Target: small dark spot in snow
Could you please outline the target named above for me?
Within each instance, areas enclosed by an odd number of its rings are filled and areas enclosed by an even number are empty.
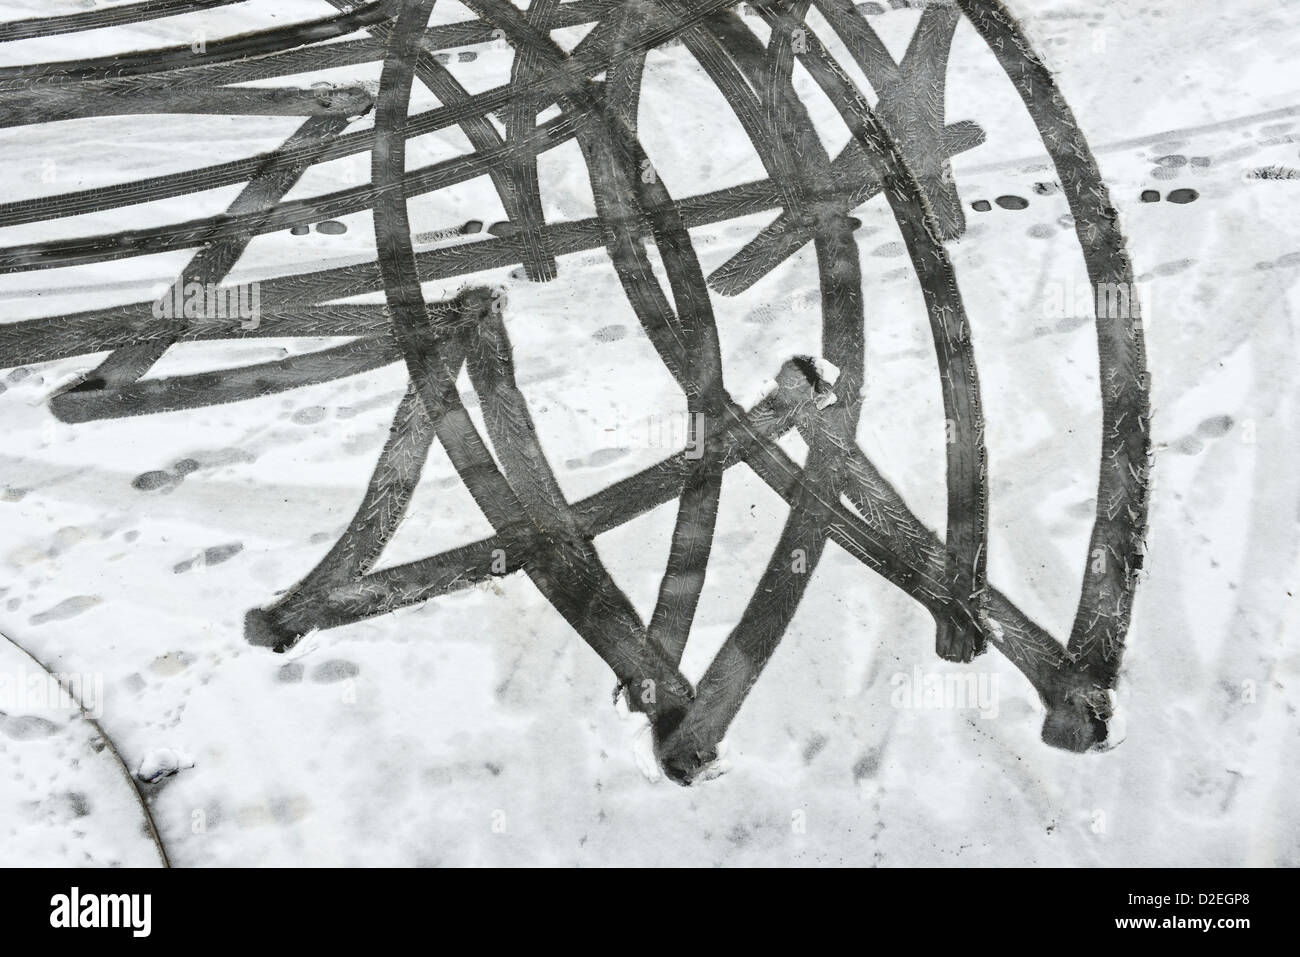
[[[289,662],[280,667],[277,671],[276,676],[276,681],[285,684],[293,684],[301,682],[303,679],[305,668],[300,662]]]
[[[29,620],[29,624],[38,625],[51,621],[62,620],[76,616],[101,603],[102,597],[95,595],[82,595],[72,597],[60,602],[43,612],[33,615]]]
[[[598,467],[611,463],[620,459],[628,454],[627,449],[609,448],[595,450],[585,463],[589,467]]]
[[[819,734],[814,734],[804,746],[802,757],[805,764],[809,764],[823,749],[829,740],[825,735]]]
[[[326,411],[323,406],[316,405],[302,408],[293,413],[291,419],[295,424],[306,425],[313,424],[319,422],[325,417]]]
[[[204,560],[207,565],[216,565],[226,561],[243,550],[244,546],[240,541],[204,549]]]
[[[1204,419],[1196,429],[1201,436],[1216,438],[1225,435],[1233,428],[1234,421],[1230,415],[1222,415]]]
[[[853,767],[853,774],[855,782],[874,777],[878,772],[880,764],[880,753],[876,750],[872,750],[863,755]]]
[[[16,717],[6,717],[0,725],[0,731],[11,739],[22,741],[48,737],[54,734],[59,730],[59,726],[48,720],[37,716],[24,715]]]
[[[360,672],[357,665],[349,661],[338,659],[333,659],[321,663],[312,670],[311,679],[314,683],[333,683],[354,677]]]
[[[172,486],[178,481],[175,475],[166,471],[155,470],[139,474],[132,482],[132,486],[138,490],[145,491],[150,491]]]
[[[88,798],[85,794],[77,792],[68,792],[66,795],[67,804],[74,817],[78,818],[87,816],[90,812],[90,803]]]

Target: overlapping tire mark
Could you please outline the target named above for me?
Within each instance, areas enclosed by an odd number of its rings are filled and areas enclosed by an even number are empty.
[[[517,168],[512,171],[511,164],[493,164],[488,171],[508,217],[517,221],[537,222],[533,229],[533,236],[541,223],[540,195],[529,196],[519,185]],[[416,65],[416,77],[446,106],[460,104],[470,99],[470,95],[449,70],[432,55],[426,45]],[[459,125],[476,151],[484,152],[500,148],[503,142],[486,115],[464,117]],[[524,263],[528,276],[538,281],[555,277],[555,260],[536,255]],[[387,24],[377,24],[369,29],[375,37],[386,41],[392,30]],[[328,0],[338,9],[349,7],[349,0]],[[515,164],[527,161],[529,148],[526,143],[523,147],[524,157],[515,160]],[[535,112],[529,123],[529,130],[533,129]],[[536,160],[534,152],[532,167],[535,171]],[[529,203],[535,204],[535,214]]]
[[[367,577],[343,580],[326,591],[313,591],[311,601],[288,602],[292,609],[281,612],[278,605],[270,609],[284,629],[279,639],[296,638],[314,628],[335,627],[382,614],[515,570],[532,562],[547,543],[531,524],[518,518],[498,529],[492,537],[437,555],[371,572]],[[571,505],[583,535],[592,538],[609,531],[645,511],[679,498],[692,473],[693,461],[682,452]],[[778,376],[782,387],[747,413],[728,415],[728,424],[706,436],[719,468],[725,470],[757,454],[760,448],[790,431],[804,406],[815,401],[811,386],[802,374],[790,375],[793,365],[789,362]],[[514,555],[514,568],[504,572],[493,568],[495,553]],[[273,645],[262,637],[256,643]]]
[[[716,448],[704,443],[682,487],[667,561],[648,628],[648,637],[662,647],[671,661],[680,663],[703,590],[720,501],[723,471]],[[697,263],[682,260],[682,243],[690,243],[675,212],[668,222],[659,221],[665,267],[676,280],[674,290],[679,316],[683,316],[697,344],[689,351],[693,361],[686,383],[688,427],[699,444],[717,423],[717,401],[723,390],[721,359],[708,298]],[[604,93],[604,105],[635,149],[632,158],[642,186],[638,199],[653,210],[661,206],[671,209],[671,202],[635,136],[645,52],[641,50],[624,51],[624,39],[643,30],[648,22],[645,4],[628,3],[615,27]],[[654,318],[638,309],[638,319],[654,324]]]
[[[823,308],[823,352],[839,373],[834,404],[804,416],[818,421],[794,501],[777,545],[747,607],[699,683],[695,705],[663,750],[665,768],[675,779],[689,784],[716,759],[719,742],[786,632],[824,550],[831,513],[828,500],[839,500],[838,474],[856,433],[864,371],[863,315],[858,251],[849,220],[841,214],[822,217],[815,239]],[[787,213],[801,218],[810,212],[808,196],[813,180],[827,175],[831,163],[789,81],[793,64],[791,30],[774,28],[765,52],[735,15],[722,14],[708,22],[715,34],[702,42],[688,34],[686,43],[709,72],[709,45],[731,55],[758,96],[732,83],[716,82],[745,127],[771,178],[782,186]],[[829,386],[807,359],[794,369],[820,390],[824,404]],[[799,0],[801,14],[808,6]]]
[[[518,155],[511,156],[505,165],[513,197],[512,209],[508,211],[516,228],[525,253],[524,267],[527,277],[534,281],[548,281],[556,276],[556,261],[543,246],[545,217],[542,209],[537,154],[522,149]],[[530,96],[530,86],[541,74],[535,49],[531,45],[515,48],[510,83],[518,92],[503,114],[507,142],[515,143],[524,140],[535,127],[540,106]],[[559,6],[558,0],[534,0],[529,4],[526,16],[531,24],[539,30],[549,33]]]
[[[325,162],[373,149],[373,130],[358,130],[315,146],[278,150],[267,154],[167,176],[46,198],[36,198],[0,206],[0,226],[70,215],[178,196],[196,190],[243,182],[269,161],[290,165]],[[516,91],[509,83],[411,117],[406,129],[408,138],[424,135],[505,109],[512,101]],[[555,88],[565,86],[571,76],[589,76],[604,68],[609,32],[596,27],[584,40],[567,62],[569,68],[564,76],[545,74],[532,91],[540,102],[551,96]],[[41,251],[49,247],[38,244],[31,248],[0,249],[0,268],[36,269],[41,258]],[[667,38],[662,29],[639,36],[628,50],[646,49]],[[697,22],[710,11],[727,5],[725,0],[708,0],[690,14],[690,22]],[[119,92],[110,80],[96,81],[95,91]],[[363,189],[329,196],[336,202],[367,193]],[[495,28],[483,24],[478,40],[491,39]],[[112,237],[96,237],[93,248],[113,244]],[[231,73],[225,82],[236,82],[253,78]],[[329,44],[299,52],[330,51],[336,44]],[[308,64],[296,63],[292,73],[311,68]],[[590,14],[584,11],[574,18],[584,23]],[[165,73],[156,80],[171,84],[171,76]],[[202,82],[212,85],[219,81],[205,75]],[[250,61],[254,66],[273,57]],[[326,60],[314,66],[337,65]],[[196,224],[181,224],[193,230]]]
[[[628,298],[660,356],[686,393],[688,417],[705,436],[714,428],[724,396],[718,340],[704,277],[676,206],[635,138],[635,100],[625,95],[630,86],[626,81],[599,100],[579,84],[573,84],[565,109],[577,108],[601,114],[603,125],[578,133],[578,141],[588,160],[593,194],[606,237],[606,247]],[[680,658],[698,601],[711,542],[721,483],[712,448],[706,442],[680,502],[669,559],[651,623],[650,637],[674,662]],[[558,66],[564,62],[562,51],[506,6],[495,2],[469,5],[507,31],[514,43],[531,45],[542,58]],[[676,306],[675,314],[660,288],[640,242],[647,225],[662,258]],[[628,29],[648,22],[647,18],[626,16],[612,29],[614,50],[637,49],[643,42],[624,43]],[[689,23],[690,11],[679,12],[682,23]]]
[[[91,80],[55,86],[40,86],[27,93],[56,94],[66,99],[108,100],[179,95],[196,88],[214,89],[233,84],[361,64],[383,59],[384,45],[382,38],[366,38],[298,48],[210,65],[183,63],[166,72]],[[145,202],[112,192],[112,186],[0,205],[0,226],[111,208],[110,203]],[[439,67],[451,55],[435,51],[497,40],[493,28],[476,20],[431,27],[425,33],[422,47]],[[265,157],[254,157],[247,160],[187,171],[183,175],[193,183],[168,195],[178,195],[198,189],[206,182],[210,188],[242,181]],[[552,27],[575,26],[593,21],[618,0],[578,0],[561,5],[553,14]],[[315,161],[319,162],[369,150],[368,130],[359,136],[331,144],[331,153]],[[19,219],[27,204],[40,211],[30,219]],[[375,34],[386,28],[382,19],[365,28]],[[74,197],[92,200],[89,205],[77,206]],[[432,131],[413,125],[411,135]],[[462,114],[445,125],[480,114]],[[343,10],[348,0],[329,0]],[[242,177],[231,168],[238,164],[245,173]],[[135,186],[152,181],[144,180],[122,185]],[[94,11],[95,15],[113,11]],[[17,96],[15,90],[5,96]]]
[[[118,307],[114,309],[94,310],[47,319],[0,323],[0,369],[74,357],[162,340],[177,342],[281,338],[358,337],[389,334],[390,323],[386,306],[369,304],[279,304],[260,308],[260,323],[254,328],[239,317],[194,319],[178,330],[152,316],[152,303],[145,303],[142,308]]]
[[[958,238],[964,229],[964,217],[951,175],[949,157],[981,143],[984,133],[971,122],[944,127],[943,92],[949,45],[957,19],[952,7],[926,7],[903,60],[896,65],[873,29],[847,0],[818,3],[818,8],[836,28],[872,85],[881,92],[877,111],[911,162],[921,164],[918,179],[938,219],[942,239]],[[743,292],[812,239],[815,216],[796,217],[787,209],[709,277],[712,286],[727,296]],[[884,187],[858,139],[851,139],[833,164],[833,173],[823,181],[835,186],[821,201],[845,214],[877,195]]]
[[[882,183],[925,298],[939,369],[947,432],[947,547],[946,578],[955,614],[937,621],[936,652],[945,659],[968,662],[984,650],[990,626],[987,617],[987,465],[979,387],[969,324],[952,266],[940,238],[942,232],[905,154],[842,69],[800,17],[790,17],[786,3],[770,3],[756,8],[773,29],[782,24],[804,31],[800,61],[834,105],[855,138],[878,165]]]
[[[237,61],[344,36],[388,19],[397,0],[373,0],[346,13],[302,23],[291,24],[237,36],[205,41],[203,49],[197,50],[190,43],[173,47],[70,61],[59,61],[0,68],[0,91],[20,90],[35,85],[61,84],[139,76],[192,67]]]
[[[448,456],[480,508],[495,528],[514,525],[524,516],[535,523],[539,516],[526,507],[500,472],[460,402],[454,383],[438,360],[436,344],[420,333],[427,320],[412,247],[405,198],[399,189],[404,175],[405,139],[403,135],[420,32],[426,24],[435,0],[412,0],[401,11],[391,38],[376,111],[376,130],[372,179],[378,191],[374,212],[377,247],[396,338],[403,351],[411,378]],[[539,590],[612,669],[627,692],[630,706],[643,712],[661,732],[677,721],[693,690],[658,647],[650,644],[633,608],[602,566],[590,540],[546,523],[537,531],[548,547],[523,569]],[[638,694],[644,682],[652,682],[653,694]]]
[[[370,107],[370,95],[360,87],[329,89],[195,87],[142,93],[89,95],[83,91],[68,93],[57,86],[18,93],[7,93],[0,97],[0,128],[100,116],[146,114],[323,116],[327,115],[347,117],[364,114]]]
[[[894,68],[881,63],[878,50],[883,46],[870,25],[849,0],[813,0],[880,96],[874,113],[906,159],[935,222],[937,237],[944,242],[959,238],[965,230],[965,218],[952,173],[948,152],[944,147],[945,80],[953,38],[961,15],[951,2],[925,5],[903,58]]]
[[[849,487],[856,481],[860,513],[831,502],[830,538],[845,551],[937,615],[947,611],[943,544],[904,505],[897,492],[856,456],[857,463]],[[424,601],[500,574],[491,570],[493,549],[527,555],[533,539],[517,524],[489,538],[441,554],[375,571],[362,581],[335,588],[307,612],[300,629],[338,627]],[[815,404],[816,396],[807,376],[788,362],[775,379],[781,388],[747,413],[729,408],[723,428],[710,433],[707,440],[717,451],[720,468],[728,469],[744,461],[787,502],[794,502],[802,472],[773,443],[797,424],[806,404]],[[692,464],[684,451],[573,504],[588,534],[595,537],[680,496]],[[1074,678],[1063,646],[1021,612],[1002,592],[990,589],[990,612],[1001,625],[991,642],[1022,671],[1045,701],[1056,701]],[[909,539],[898,545],[900,535]]]
[[[0,365],[117,349],[90,384],[54,397],[68,421],[197,407],[249,398],[405,360],[413,382],[353,523],[318,567],[273,606],[249,613],[249,640],[284,650],[311,628],[343,624],[521,569],[616,673],[632,705],[651,717],[666,771],[684,784],[698,777],[786,629],[828,539],[920,601],[938,622],[940,654],[966,661],[989,639],[1023,671],[1050,706],[1045,740],[1078,751],[1103,741],[1108,710],[1097,694],[1113,687],[1139,553],[1113,533],[1133,526],[1135,498],[1105,456],[1094,545],[1124,559],[1122,577],[1109,570],[1087,582],[1068,650],[1031,622],[985,581],[987,498],[977,380],[964,310],[941,241],[954,231],[946,155],[983,135],[969,124],[944,128],[941,100],[922,133],[896,127],[884,97],[876,115],[815,37],[793,49],[809,2],[769,3],[758,8],[774,30],[767,51],[725,3],[534,3],[526,15],[501,0],[467,0],[478,21],[428,29],[433,0],[408,0],[395,27],[382,17],[371,28],[387,45],[377,129],[294,143],[259,157],[209,168],[226,183],[247,182],[248,209],[152,232],[0,250],[0,270],[14,271],[199,245],[217,284],[257,232],[374,206],[378,261],[264,281],[265,325],[161,322],[144,303],[0,325]],[[603,246],[652,344],[686,394],[688,414],[703,423],[702,457],[675,456],[578,503],[567,503],[546,460],[513,369],[504,320],[485,289],[466,289],[450,304],[425,304],[419,283],[519,263],[533,279],[553,276],[555,256]],[[882,190],[890,203],[926,295],[950,427],[947,545],[925,529],[855,444],[863,366],[862,288],[849,210]],[[774,207],[778,219],[711,279],[726,291],[745,289],[809,240],[815,243],[822,291],[824,355],[841,374],[833,387],[812,357],[785,363],[775,393],[747,413],[726,394],[708,290],[687,229]],[[681,39],[737,113],[770,178],[676,201],[668,194],[637,138],[636,114],[646,50],[670,38]],[[752,600],[696,692],[677,670],[704,583],[723,472],[743,460],[790,504],[790,517]],[[1076,174],[1071,200],[1094,282],[1132,275],[1108,210],[1092,158],[1047,74],[996,0],[960,0],[1019,88],[1056,160]],[[370,568],[401,520],[435,437],[496,532],[481,542],[378,572]],[[405,207],[407,197],[483,174],[491,175],[517,233],[414,254]],[[673,498],[679,501],[669,560],[648,629],[602,565],[592,538]],[[846,2],[814,0],[873,83],[906,103],[928,92],[907,74],[911,61],[945,56],[957,15],[948,5],[928,9],[901,65]],[[349,336],[344,346],[239,369],[137,382],[173,342],[284,335]],[[1128,391],[1107,372],[1141,370],[1140,329],[1105,328],[1099,316],[1109,457],[1132,464],[1134,418],[1145,451],[1145,381]],[[124,96],[138,78],[145,108],[201,98],[200,74],[235,83],[234,59],[181,66],[163,57],[182,85],[167,93],[147,86],[170,75],[128,66],[126,81],[112,79],[87,60],[45,77],[102,97]],[[577,222],[545,224],[537,184],[537,154],[573,136],[586,158],[598,215]],[[509,41],[517,53],[510,84],[470,96],[430,53],[430,37],[448,30]],[[198,172],[0,207],[0,224],[94,209],[97,197],[122,205],[213,186]],[[267,184],[318,162],[372,149],[372,184],[291,204]],[[796,52],[855,135],[832,163],[793,89],[790,72]],[[410,173],[403,171],[406,139],[454,124],[465,129],[475,153]],[[371,56],[370,39],[291,50],[282,32],[264,60],[325,65],[329,46]],[[454,382],[464,364],[484,409],[492,451],[468,418]],[[567,57],[548,35],[556,25],[583,15],[597,24]],[[406,113],[416,75],[443,105],[414,117]],[[774,444],[793,427],[811,448],[802,469]],[[382,289],[388,306],[333,305],[327,301]],[[661,289],[643,244],[658,247],[674,302]],[[1126,587],[1119,617],[1106,610],[1118,582]],[[537,112],[553,102],[561,116],[536,127]],[[505,119],[505,138],[490,125],[491,112]],[[1137,363],[1117,339],[1137,340]],[[791,573],[796,552],[806,572]]]
[[[81,381],[51,399],[51,408],[57,416],[76,415],[76,421],[119,415],[129,408],[151,408],[155,401],[163,401],[163,408],[171,408],[160,396],[184,396],[187,390],[184,384],[157,380],[134,392],[128,401],[118,391],[136,383],[162,356],[187,324],[184,314],[171,316],[165,324],[174,334],[119,348]],[[253,234],[252,229],[219,237],[203,236],[201,249],[189,262],[165,297],[193,282],[205,289],[220,284],[242,256]],[[303,166],[282,168],[273,164],[252,179],[231,204],[229,212],[230,217],[256,220],[289,191],[302,175]],[[334,135],[347,124],[346,118],[326,116],[309,118],[289,139],[289,143],[310,142]]]
[[[361,582],[399,526],[421,477],[435,435],[434,423],[412,383],[395,411],[389,433],[362,500],[348,527],[314,569],[267,608],[249,610],[244,623],[249,640],[283,653],[308,631],[320,626],[323,609],[330,608],[336,589]],[[426,334],[441,339],[440,357],[448,364],[447,374],[454,379],[465,357],[466,324],[479,321],[462,295],[449,304],[425,303],[432,320]],[[395,342],[390,344],[392,361],[401,361],[401,354]],[[390,325],[387,309],[384,324]]]
[[[183,248],[198,244],[200,235],[210,239],[238,234],[252,227],[266,232],[360,211],[373,205],[377,188],[367,184],[280,205],[265,214],[209,217],[184,223],[80,239],[39,243],[0,249],[0,274],[92,263]],[[555,147],[587,120],[573,115],[549,121],[517,140],[413,171],[400,186],[408,196],[433,191],[482,175],[520,152]],[[313,146],[294,145],[251,159],[224,164],[203,183],[209,187],[242,181],[254,170],[270,164],[292,166],[338,158],[373,147],[373,132],[365,129]],[[408,138],[422,135],[506,108],[515,99],[514,85],[504,85],[412,117],[406,128]],[[545,73],[529,90],[541,103],[580,78],[604,68],[604,44],[587,46],[581,59],[569,57],[566,70]],[[144,195],[121,188],[135,203],[184,193],[162,177]],[[684,22],[699,22],[709,11],[726,5],[725,0],[710,0],[688,13]],[[645,48],[661,39],[666,26],[640,36],[633,45]],[[77,211],[103,208],[93,194],[80,196]],[[25,201],[22,212],[29,220],[44,207],[39,201]],[[0,209],[0,224],[13,224],[15,219],[5,220],[5,209]],[[194,174],[184,174],[189,183],[195,182]]]
[[[606,247],[624,290],[652,342],[686,394],[688,413],[706,434],[724,393],[719,345],[704,278],[674,204],[636,140],[631,120],[635,104],[615,92],[600,100],[584,82],[574,80],[559,100],[562,111],[582,110],[600,117],[601,122],[576,134],[585,156],[598,217],[605,229]],[[706,447],[688,482],[680,504],[669,559],[646,640],[671,663],[679,662],[703,584],[703,574],[692,575],[693,567],[706,563],[722,480],[711,450]],[[507,5],[493,0],[468,0],[471,9],[506,32],[514,46],[531,49],[538,61],[562,68],[567,59],[549,38]],[[659,286],[633,223],[648,225],[662,258],[676,306],[675,313]],[[672,709],[668,720],[655,722],[656,739],[662,741],[685,712],[685,703]],[[637,21],[627,16],[615,30],[614,49],[639,45],[618,42]],[[636,688],[627,685],[631,706]],[[685,577],[674,580],[673,575],[680,571]]]
[[[124,231],[110,235],[54,241],[0,249],[0,274],[89,264],[183,249],[220,239],[258,235],[363,211],[373,206],[380,188],[370,185],[360,185],[304,199],[282,202],[269,208],[245,212],[230,212],[177,224]],[[561,117],[539,126],[523,140],[431,164],[406,174],[402,181],[389,188],[400,191],[407,197],[435,191],[479,177],[519,149],[543,150],[559,145],[571,132],[568,127],[584,122],[582,118]],[[271,168],[284,168],[278,157]]]
[[[1067,648],[1076,665],[1067,699],[1053,702],[1043,739],[1059,747],[1082,751],[1105,741],[1112,708],[1109,695],[1116,683],[1131,615],[1133,594],[1142,565],[1147,516],[1150,461],[1150,383],[1146,365],[1142,323],[1136,299],[1123,316],[1107,315],[1098,294],[1096,320],[1101,383],[1102,429],[1097,512],[1085,565],[1080,601]],[[987,44],[1020,95],[1053,162],[1073,216],[1089,279],[1095,290],[1113,287],[1134,290],[1132,267],[1109,195],[1093,154],[1049,70],[1035,54],[1014,18],[999,0],[955,0]]]
[[[52,397],[51,406],[61,421],[73,423],[184,410],[258,398],[299,387],[333,380],[375,370],[399,360],[400,356],[389,337],[363,337],[342,345],[248,366],[129,382],[106,390],[72,389]]]
[[[132,24],[235,4],[244,0],[143,0],[137,3],[123,4],[103,9],[89,10],[77,13],[31,18],[0,23],[0,42],[52,36]]]

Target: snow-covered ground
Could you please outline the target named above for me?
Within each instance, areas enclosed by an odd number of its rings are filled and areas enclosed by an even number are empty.
[[[960,668],[934,658],[932,621],[922,609],[831,545],[780,648],[728,734],[730,773],[690,789],[646,781],[633,757],[632,726],[611,706],[612,674],[524,577],[511,577],[352,626],[313,634],[284,656],[245,642],[242,615],[298,581],[332,545],[356,507],[407,379],[401,365],[252,402],[72,426],[56,422],[43,400],[100,355],[0,372],[0,634],[0,673],[32,676],[40,668],[88,677],[100,726],[130,771],[180,770],[140,788],[173,865],[689,864],[1080,865],[1300,864],[1300,621],[1294,598],[1300,554],[1300,451],[1295,440],[1300,181],[1247,179],[1250,169],[1300,165],[1300,31],[1277,2],[1014,0],[1035,46],[1051,66],[1098,158],[1149,299],[1146,326],[1157,453],[1147,558],[1119,692],[1127,739],[1105,754],[1069,755],[1040,743],[1041,713],[1026,680],[994,651],[969,666],[997,693],[996,708],[897,708],[899,683]],[[1072,305],[1087,281],[1075,234],[1048,161],[1015,92],[969,24],[961,24],[948,77],[947,121],[975,120],[988,141],[953,161],[970,228],[949,248],[972,319],[986,412],[991,480],[990,578],[1030,616],[1063,639],[1075,612],[1093,511],[1100,426],[1095,335]],[[640,327],[602,250],[563,257],[555,282],[533,285],[506,268],[473,277],[506,285],[518,378],[564,491],[576,500],[667,456],[661,429],[685,404]],[[0,862],[131,865],[159,860],[135,794],[95,725],[64,707],[41,707],[29,696],[0,710]],[[858,211],[869,347],[860,443],[931,528],[944,526],[944,419],[924,304],[888,207],[879,197]],[[58,193],[247,156],[276,147],[299,122],[295,118],[111,117],[0,130],[0,201]],[[678,198],[765,175],[734,116],[680,44],[650,54],[640,115],[641,136],[660,176]],[[727,473],[713,556],[682,670],[697,679],[740,614],[780,533],[786,506],[743,465]],[[791,353],[820,353],[811,247],[741,295],[713,298],[731,394],[753,395]],[[327,15],[326,3],[254,1],[170,20],[0,46],[0,66],[154,47]],[[185,252],[0,277],[4,322],[148,298],[192,255]],[[438,446],[384,566],[482,538],[492,532]],[[256,237],[230,279],[233,283],[374,258],[371,216],[345,216],[346,233]],[[597,539],[599,553],[645,619],[653,607],[676,512],[671,502]],[[239,190],[232,187],[140,206],[0,230],[3,247],[221,213]],[[411,201],[414,232],[506,218],[486,179]],[[318,348],[312,340],[174,346],[150,376],[230,366]],[[575,144],[543,154],[542,195],[549,222],[592,215],[591,191]],[[706,273],[717,267],[772,217],[766,214],[692,231]],[[450,67],[472,93],[509,80],[510,51],[479,46],[477,59]],[[289,199],[363,181],[368,157],[313,168]],[[849,135],[800,68],[795,78],[833,154]],[[454,128],[412,142],[410,167],[472,149]],[[919,14],[897,9],[871,20],[900,57]],[[0,2],[3,20],[90,8],[92,3]],[[1143,190],[1195,189],[1193,203],[1141,202]],[[378,79],[377,63],[307,80]],[[972,201],[1025,197],[1026,208],[973,211]],[[436,8],[435,23],[470,18],[450,1]],[[430,300],[456,291],[453,281],[425,287]],[[437,105],[417,84],[412,110]]]

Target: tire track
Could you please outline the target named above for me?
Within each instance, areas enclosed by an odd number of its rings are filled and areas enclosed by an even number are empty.
[[[375,224],[379,261],[397,340],[402,349],[413,382],[452,463],[493,527],[513,526],[525,510],[494,462],[460,403],[454,383],[439,364],[434,345],[418,332],[425,321],[423,297],[415,264],[405,203],[400,188],[404,174],[406,114],[418,51],[418,32],[426,25],[434,0],[409,0],[399,17],[386,59],[376,114],[376,138],[372,179],[379,191],[375,206]],[[614,671],[623,687],[629,689],[629,704],[645,713],[656,727],[671,724],[693,694],[690,685],[662,655],[662,650],[648,644],[630,603],[602,570],[588,540],[546,536],[548,548],[523,570],[548,600]],[[630,693],[650,680],[657,692],[648,699]]]
[[[0,23],[0,42],[52,36],[138,23],[236,4],[244,0],[144,0],[144,2],[120,5],[104,9],[83,11],[79,13],[30,18]]]
[[[1043,736],[1048,743],[1079,752],[1105,741],[1111,709],[1108,692],[1115,687],[1131,616],[1133,593],[1142,566],[1150,481],[1149,390],[1142,325],[1136,302],[1124,317],[1109,316],[1099,307],[1096,317],[1103,417],[1097,513],[1089,545],[1079,606],[1068,643],[1069,654],[1077,663],[1068,699],[1051,702]],[[1094,157],[1052,75],[1033,52],[1018,24],[1000,0],[956,0],[1018,91],[1055,166],[1074,220],[1090,281],[1095,289],[1116,288],[1133,289],[1133,273],[1115,211]]]
[[[76,415],[78,421],[121,414],[123,408],[152,407],[152,399],[161,396],[175,398],[186,390],[169,391],[169,380],[160,380],[128,395],[118,391],[136,382],[158,361],[188,324],[185,315],[173,315],[161,323],[174,334],[119,348],[76,385],[51,399],[51,408],[57,416]],[[219,285],[241,258],[253,234],[252,230],[219,237],[204,236],[202,248],[189,262],[162,299],[179,298],[182,291],[194,283],[205,290]],[[303,174],[304,167],[280,168],[272,165],[251,181],[229,207],[230,217],[256,220],[288,192]],[[310,118],[289,138],[290,143],[309,142],[334,135],[346,125],[346,118],[327,116]],[[160,400],[165,408],[171,408],[166,401]]]
[[[238,61],[344,36],[390,18],[395,0],[375,0],[344,14],[206,42],[202,51],[197,51],[189,44],[161,49],[109,55],[102,57],[5,67],[0,67],[0,91],[20,90],[35,84],[49,85],[147,75],[177,69]]]
[[[955,615],[937,622],[936,651],[944,659],[966,663],[985,650],[987,639],[987,465],[979,387],[969,324],[952,266],[940,239],[942,231],[901,148],[810,29],[774,6],[763,6],[758,11],[773,28],[784,23],[803,30],[804,48],[798,59],[834,105],[855,138],[879,164],[885,191],[925,297],[939,369],[947,430],[947,548],[946,578]]]
[[[7,94],[0,97],[0,129],[66,120],[117,115],[148,114],[323,116],[355,117],[367,113],[371,105],[370,95],[361,87],[348,87],[325,90],[283,88],[249,88],[199,87],[145,92],[88,94],[84,91],[70,92],[58,87]]]

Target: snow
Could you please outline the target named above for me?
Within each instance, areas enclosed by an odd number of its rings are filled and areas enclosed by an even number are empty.
[[[315,632],[283,656],[244,641],[243,615],[291,586],[325,554],[356,508],[406,382],[399,366],[250,402],[69,426],[54,420],[44,400],[99,355],[0,372],[6,444],[0,455],[0,668],[5,675],[54,670],[100,686],[97,721],[122,755],[119,763],[81,712],[30,699],[0,715],[0,861],[48,865],[157,864],[130,774],[135,773],[173,865],[1300,865],[1300,622],[1294,595],[1300,569],[1300,454],[1295,441],[1300,196],[1293,181],[1246,179],[1254,167],[1297,164],[1300,37],[1274,2],[1014,0],[1097,154],[1153,311],[1146,328],[1157,453],[1147,555],[1116,704],[1124,740],[1102,754],[1064,754],[1039,742],[1042,712],[1021,675],[994,651],[965,667],[938,661],[928,614],[831,545],[781,645],[729,732],[728,772],[686,790],[659,776],[642,718],[610,705],[611,672],[522,576],[506,577],[353,626]],[[1070,632],[1095,501],[1100,418],[1096,341],[1088,322],[1050,312],[1086,276],[1063,196],[1032,189],[1055,177],[1014,92],[970,26],[960,26],[948,79],[948,122],[975,119],[988,141],[953,161],[970,228],[949,248],[971,316],[984,400],[991,484],[989,578],[1058,639]],[[504,289],[519,382],[566,495],[588,495],[665,457],[650,441],[610,452],[604,437],[616,423],[683,414],[685,402],[644,337],[602,250],[563,256],[555,282],[532,285],[505,268],[472,277]],[[887,205],[878,197],[858,211],[869,343],[860,444],[929,527],[944,527],[944,418],[924,306]],[[5,202],[211,163],[272,148],[292,126],[281,118],[150,117],[120,117],[0,130],[0,173]],[[730,116],[707,134],[721,101],[681,45],[650,56],[640,132],[675,197],[757,177],[762,169]],[[819,355],[815,272],[810,246],[739,297],[714,297],[729,391],[751,404],[790,355]],[[738,467],[726,477],[712,560],[683,670],[694,681],[743,610],[787,514],[774,492]],[[143,298],[186,263],[185,252],[0,277],[5,322]],[[213,37],[327,13],[325,3],[248,3],[127,28],[0,45],[0,66],[181,42],[198,23]],[[437,446],[396,547],[405,560],[479,539],[487,526]],[[363,212],[341,234],[255,238],[231,282],[373,259],[373,224]],[[676,506],[669,503],[596,540],[596,548],[644,616],[661,576]],[[219,213],[234,195],[227,191],[0,230],[0,246]],[[891,706],[891,678],[914,669],[997,678],[999,713]],[[484,178],[410,204],[415,232],[504,217]],[[313,339],[174,348],[151,375],[223,367],[320,347]],[[558,149],[542,165],[548,219],[590,215],[590,188]],[[767,214],[692,231],[706,275],[771,220]],[[509,50],[486,48],[476,61],[449,66],[474,91],[509,78]],[[294,197],[358,183],[369,170],[340,161],[305,178]],[[426,136],[419,163],[470,149],[457,129]],[[1142,203],[1142,189],[1197,189],[1194,204]],[[0,1],[0,19],[51,14],[54,3]],[[972,212],[973,200],[1027,196],[1027,208]],[[907,42],[914,10],[875,17]],[[809,92],[820,125],[835,127],[828,103]],[[425,286],[430,300],[455,293],[455,280]],[[330,73],[374,79],[374,65]]]

